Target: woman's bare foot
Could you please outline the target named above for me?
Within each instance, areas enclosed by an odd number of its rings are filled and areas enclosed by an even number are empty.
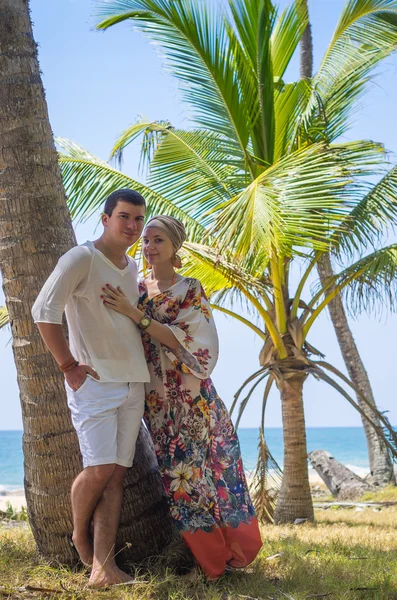
[[[93,547],[91,539],[89,535],[84,536],[76,535],[74,532],[71,539],[75,548],[79,555],[81,562],[87,567],[91,567],[93,562]]]

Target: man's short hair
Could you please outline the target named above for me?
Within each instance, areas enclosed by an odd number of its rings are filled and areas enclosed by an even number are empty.
[[[108,216],[112,216],[113,211],[116,206],[118,201],[128,202],[129,203],[136,206],[146,206],[145,200],[141,194],[137,191],[126,188],[124,189],[120,189],[113,192],[109,195],[105,202],[104,211]]]

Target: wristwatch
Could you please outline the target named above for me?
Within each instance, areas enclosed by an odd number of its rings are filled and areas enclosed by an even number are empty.
[[[153,320],[149,317],[147,316],[143,316],[139,323],[139,327],[143,330],[146,330],[150,325],[152,321]]]

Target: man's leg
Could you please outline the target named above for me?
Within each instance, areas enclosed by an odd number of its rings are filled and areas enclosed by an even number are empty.
[[[117,460],[117,418],[118,408],[123,401],[129,389],[128,384],[108,383],[102,383],[87,376],[87,382],[78,390],[74,391],[66,385],[68,404],[71,411],[72,420],[78,436],[83,462],[85,468],[76,479],[72,487],[72,502],[74,527],[73,540],[82,561],[86,564],[92,564],[93,556],[92,540],[89,532],[92,516],[105,488],[109,482],[114,471]]]
[[[93,566],[89,584],[94,587],[101,587],[107,584],[128,581],[132,578],[119,569],[115,562],[115,546],[123,496],[123,481],[128,468],[118,465],[116,465],[113,473],[95,509],[93,517],[94,533],[94,553]]]
[[[108,579],[114,576],[115,571],[122,582],[132,579],[117,567],[114,558],[114,550],[121,509],[123,493],[123,482],[128,466],[132,465],[135,452],[136,441],[138,436],[144,408],[144,383],[130,383],[128,392],[118,410],[117,417],[117,463],[113,474],[94,513],[94,560],[92,574],[90,580],[91,586],[103,587],[103,573]]]
[[[73,483],[71,497],[72,501],[73,521],[74,527],[72,539],[83,563],[87,565],[91,565],[93,561],[93,549],[91,537],[89,533],[90,524],[95,508],[100,500],[104,490],[110,481],[115,470],[116,464],[102,465],[87,467],[80,473]]]

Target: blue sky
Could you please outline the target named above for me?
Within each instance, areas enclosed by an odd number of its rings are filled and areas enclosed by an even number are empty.
[[[53,131],[55,135],[72,139],[105,160],[118,134],[140,115],[153,119],[167,119],[177,126],[188,126],[188,109],[181,101],[176,81],[163,71],[161,60],[152,45],[126,23],[101,33],[93,31],[92,4],[89,0],[30,0],[35,39],[39,45],[39,57]],[[372,383],[377,403],[383,410],[389,410],[391,422],[397,423],[396,393],[394,389],[395,350],[394,341],[397,336],[397,316],[384,316],[382,321],[364,315],[352,323],[352,328]],[[395,117],[397,90],[396,78],[397,58],[393,57],[382,68],[360,106],[353,126],[346,139],[367,138],[382,142],[391,153],[391,161],[395,162],[397,151],[397,123]],[[233,320],[217,313],[215,317],[220,337],[220,359],[213,376],[216,388],[229,407],[236,389],[257,367],[261,344],[252,332]],[[307,426],[351,426],[360,424],[360,418],[335,391],[313,380],[308,380],[304,391]],[[8,330],[0,333],[0,354],[2,393],[0,400],[1,429],[20,429],[22,425],[16,376]],[[309,0],[315,48],[315,66],[319,65],[345,1]],[[310,342],[325,353],[328,361],[344,369],[335,337],[328,315],[324,315],[320,322],[313,328]],[[255,427],[259,425],[261,396],[260,391],[250,402],[240,426]],[[275,390],[268,403],[267,426],[281,426],[280,400]],[[141,179],[138,170],[138,150],[135,146],[126,155],[123,168],[131,177]],[[77,238],[80,243],[93,238],[96,220],[77,226]],[[292,78],[297,77],[298,62],[296,59],[288,74]],[[283,0],[278,4],[283,7],[288,3]],[[0,304],[4,300],[0,292]]]

